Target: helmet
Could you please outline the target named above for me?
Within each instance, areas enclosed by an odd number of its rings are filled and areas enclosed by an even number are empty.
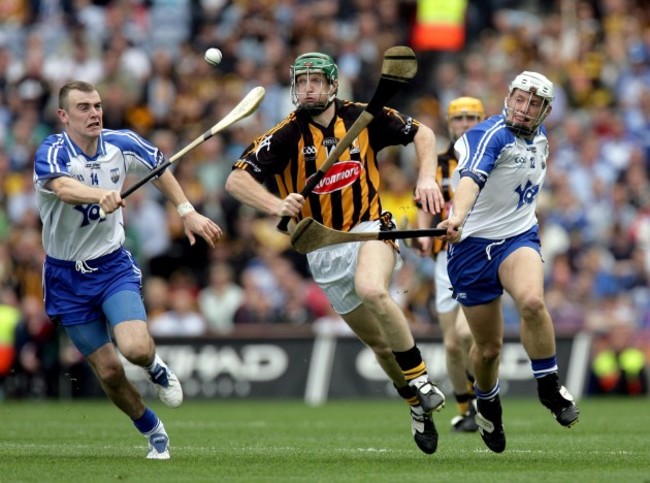
[[[552,82],[546,77],[540,73],[529,71],[524,71],[515,78],[511,83],[509,87],[509,94],[511,94],[514,89],[518,89],[535,94],[541,97],[550,104],[554,99],[554,87]]]
[[[313,113],[321,112],[328,107],[331,103],[335,99],[338,87],[337,81],[339,76],[338,67],[331,56],[317,52],[310,52],[301,55],[296,58],[290,69],[291,75],[291,95],[293,104],[300,109],[306,109]],[[298,94],[296,91],[296,79],[299,75],[315,73],[323,74],[327,80],[329,85],[328,99],[325,104],[319,104],[301,105],[298,99]]]
[[[470,97],[460,97],[451,101],[449,105],[447,114],[449,120],[455,117],[468,116],[477,116],[481,121],[485,116],[485,110],[482,101],[478,99]]]
[[[452,100],[448,107],[447,114],[448,130],[452,143],[458,139],[469,129],[485,118],[485,110],[482,101],[476,98],[470,97],[460,97]],[[462,123],[453,122],[453,119],[463,119]]]
[[[553,83],[546,77],[540,73],[529,71],[525,71],[515,77],[509,86],[508,96],[505,101],[506,112],[510,111],[507,104],[509,96],[510,98],[517,89],[526,92],[531,93],[542,98],[543,102],[542,108],[533,123],[530,127],[516,124],[512,121],[506,121],[507,126],[517,133],[528,135],[532,135],[542,123],[550,111],[551,105],[555,97]]]

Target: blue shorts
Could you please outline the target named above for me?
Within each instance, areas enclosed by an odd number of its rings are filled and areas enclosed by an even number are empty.
[[[64,326],[83,324],[97,320],[108,321],[113,325],[125,320],[147,320],[142,299],[142,276],[139,268],[128,251],[122,248],[96,259],[81,262],[67,261],[46,257],[43,278],[45,305],[47,314],[54,322]],[[124,291],[137,293],[137,297],[129,297],[117,305],[114,300],[110,304],[105,302],[113,295]]]
[[[537,225],[522,234],[502,240],[492,240],[474,237],[470,237],[457,244],[450,244],[448,250],[447,269],[453,289],[453,297],[461,304],[467,306],[485,305],[503,294],[503,287],[499,279],[498,270],[502,262],[512,253],[520,247],[531,247],[541,254],[541,247]]]
[[[101,347],[108,343],[112,343],[111,334],[108,323],[113,327],[121,322],[128,320],[145,320],[146,316],[145,309],[140,295],[131,291],[122,291],[114,294],[106,300],[102,306],[105,317],[81,324],[67,325],[64,328],[73,343],[82,354],[87,357]]]
[[[146,320],[146,313],[142,297],[141,283],[142,279],[140,270],[128,251],[122,248],[99,258],[82,262],[65,261],[47,257],[44,266],[44,282],[45,304],[48,315],[54,322],[63,326],[77,349],[86,357],[107,343],[112,342],[108,323],[112,327],[126,320]]]

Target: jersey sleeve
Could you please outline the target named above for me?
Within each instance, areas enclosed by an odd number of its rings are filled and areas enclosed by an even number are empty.
[[[106,141],[118,147],[121,151],[124,157],[128,174],[144,176],[160,164],[164,163],[165,159],[161,151],[150,142],[131,130],[114,130],[116,131],[105,130],[103,133]]]
[[[285,168],[294,154],[300,140],[299,135],[294,132],[293,123],[285,121],[256,138],[243,152],[239,159],[234,163],[232,169],[241,169],[247,172],[261,183],[271,176],[279,173]]]
[[[34,166],[34,181],[37,186],[41,188],[50,180],[62,176],[71,176],[69,169],[69,154],[65,147],[65,141],[63,136],[54,134],[47,137],[38,148],[35,155]]]
[[[460,177],[469,176],[482,188],[485,184],[490,173],[494,168],[501,152],[508,142],[504,124],[502,128],[497,125],[482,123],[467,131],[455,144],[454,148],[458,157],[458,170]]]
[[[387,146],[406,145],[412,142],[420,125],[420,122],[409,116],[407,116],[392,108],[384,107],[380,113],[372,120],[368,127],[371,143],[375,148],[377,152]]]

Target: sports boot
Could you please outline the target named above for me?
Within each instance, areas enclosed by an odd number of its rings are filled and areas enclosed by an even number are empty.
[[[572,396],[564,386],[561,386],[558,391],[550,394],[544,394],[540,391],[539,397],[542,404],[548,408],[554,416],[558,423],[569,428],[578,422],[579,414],[579,410],[574,401]]]
[[[477,405],[478,413],[476,416],[476,421],[480,435],[488,448],[494,452],[499,453],[504,452],[506,445],[506,439],[502,419],[502,409],[498,393],[492,400],[477,399]]]
[[[151,380],[156,386],[159,397],[164,404],[173,408],[179,407],[183,401],[183,392],[182,387],[177,377],[166,365],[157,364],[149,374],[151,379]]]
[[[471,400],[469,406],[469,410],[461,415],[455,416],[451,421],[452,431],[457,432],[474,432],[478,431],[478,426],[476,422],[476,404],[475,400]]]
[[[436,451],[438,443],[438,434],[435,425],[431,416],[427,413],[419,414],[411,408],[412,428],[413,437],[420,450],[427,454],[432,454]]]

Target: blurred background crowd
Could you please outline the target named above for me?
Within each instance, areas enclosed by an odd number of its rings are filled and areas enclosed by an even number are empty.
[[[43,255],[32,178],[34,150],[49,133],[61,131],[55,114],[59,86],[74,78],[94,83],[102,96],[106,129],[130,128],[151,140],[169,157],[223,117],[253,86],[263,85],[267,95],[258,112],[185,156],[174,170],[194,206],[221,225],[227,235],[213,251],[202,242],[190,249],[174,207],[164,204],[155,189],[141,189],[129,198],[125,214],[128,245],[145,273],[144,293],[153,336],[223,336],[263,324],[308,331],[345,330],[310,277],[303,257],[291,251],[287,238],[275,231],[275,222],[239,205],[224,192],[224,183],[233,163],[252,139],[291,112],[289,66],[297,54],[314,50],[329,53],[338,61],[341,77],[339,97],[367,102],[374,91],[386,47],[403,44],[412,46],[420,59],[419,75],[391,104],[434,128],[441,151],[448,146],[445,117],[448,101],[466,94],[484,100],[488,115],[500,113],[509,81],[522,70],[538,70],[554,80],[557,98],[547,123],[551,145],[547,181],[541,194],[539,215],[546,268],[547,301],[559,335],[585,330],[596,334],[590,392],[642,394],[648,390],[642,373],[650,352],[650,10],[646,0],[157,0],[1,0],[0,5],[0,380],[7,378],[4,391],[13,396],[56,394],[52,374],[79,363],[79,355],[64,342],[43,312],[41,282]],[[391,290],[420,334],[436,333],[431,261],[423,260],[403,245],[404,265]],[[384,203],[403,225],[413,220],[414,153],[408,147],[381,152]],[[425,33],[433,11],[452,17],[460,11],[461,23],[446,45],[437,45]],[[206,48],[220,47],[224,61],[215,69],[202,60]],[[516,311],[506,306],[507,328],[517,330]]]

